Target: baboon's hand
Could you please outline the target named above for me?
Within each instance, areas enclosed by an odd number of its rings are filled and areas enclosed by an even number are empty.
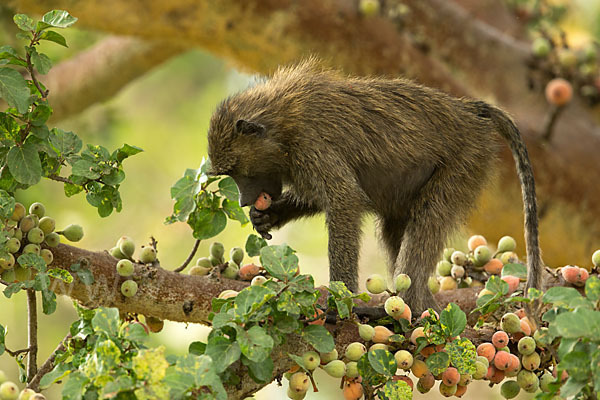
[[[272,238],[272,236],[269,232],[275,225],[278,220],[277,208],[272,206],[265,210],[261,211],[257,210],[254,206],[252,206],[249,213],[251,221],[256,231],[264,238],[268,240]]]

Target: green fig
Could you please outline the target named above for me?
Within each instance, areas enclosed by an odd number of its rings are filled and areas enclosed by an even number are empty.
[[[7,250],[11,253],[15,253],[18,252],[21,246],[20,240],[17,239],[13,237],[7,241],[6,246]]]
[[[12,215],[11,218],[12,221],[19,221],[25,216],[26,212],[24,205],[18,202],[16,204],[15,202],[15,207]]]
[[[53,253],[48,249],[41,249],[40,251],[40,255],[44,260],[46,264],[47,265],[48,265],[52,264],[53,260]]]
[[[207,268],[212,268],[213,266],[209,258],[205,257],[204,257],[197,259],[196,264],[198,266],[204,267]]]
[[[149,246],[142,246],[139,256],[140,261],[145,264],[149,263],[153,263],[157,258],[156,250],[153,247]]]
[[[36,227],[30,230],[27,234],[27,238],[30,243],[39,244],[43,242],[45,237],[43,232],[40,228]]]
[[[235,247],[230,250],[230,258],[239,266],[240,266],[242,262],[244,257],[244,253],[243,249],[238,247]]]
[[[386,282],[384,277],[378,274],[372,274],[367,278],[366,283],[366,287],[369,292],[373,294],[379,294],[385,291],[387,287],[386,286]]]
[[[189,275],[202,276],[208,275],[212,268],[212,267],[209,268],[197,265],[192,267],[191,267],[188,273]]]
[[[124,296],[128,297],[132,297],[137,293],[138,287],[137,283],[135,281],[131,280],[127,280],[122,283],[121,287],[121,291]]]
[[[31,214],[37,215],[40,218],[44,217],[45,213],[45,207],[42,203],[36,202],[30,205],[29,212]]]
[[[345,363],[341,360],[332,360],[323,367],[323,368],[327,374],[334,378],[342,378],[346,373],[346,367]]]
[[[40,219],[38,226],[43,232],[43,233],[47,235],[55,230],[55,221],[52,217],[45,216]]]
[[[133,255],[135,251],[135,244],[131,237],[125,236],[121,236],[123,237],[120,237],[116,244],[120,251],[125,257],[126,258],[131,258]]]
[[[222,243],[218,242],[213,242],[211,245],[209,250],[211,255],[217,259],[222,259],[224,256],[224,247]]]
[[[121,276],[126,277],[131,276],[134,272],[134,266],[132,262],[130,260],[126,259],[121,259],[121,260],[117,262],[116,267],[117,273]]]
[[[321,361],[320,357],[318,353],[314,351],[306,351],[302,356],[303,363],[306,368],[311,371],[315,369],[319,366]]]
[[[80,241],[83,237],[84,233],[83,234],[83,229],[80,225],[74,224],[72,224],[68,226],[62,231],[58,233],[63,235],[66,239],[72,242],[76,242]]]

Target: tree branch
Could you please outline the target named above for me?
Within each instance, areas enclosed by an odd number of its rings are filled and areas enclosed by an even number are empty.
[[[27,371],[27,382],[33,379],[37,372],[37,355],[38,351],[37,328],[37,314],[36,291],[32,289],[27,289],[28,323],[28,346],[29,350],[28,354]]]
[[[27,387],[37,392],[41,391],[39,385],[42,377],[47,373],[51,371],[55,367],[54,362],[58,353],[65,350],[65,342],[69,340],[72,336],[69,332],[61,341],[54,351],[38,370],[36,374],[29,381]]]
[[[147,41],[126,37],[108,37],[87,50],[57,65],[44,77],[43,81],[49,91],[48,99],[53,109],[51,120],[56,121],[78,113],[95,103],[108,100],[129,83],[158,65],[185,50],[185,46],[161,41]]]

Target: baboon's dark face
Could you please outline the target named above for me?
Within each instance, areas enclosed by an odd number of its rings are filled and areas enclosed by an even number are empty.
[[[280,167],[280,147],[273,139],[269,138],[266,128],[262,124],[241,119],[234,121],[224,116],[219,109],[212,118],[208,136],[208,151],[212,166],[210,174],[219,175],[227,175],[233,178],[237,185],[240,193],[239,202],[241,206],[252,205],[262,192],[266,192],[275,200],[282,194],[282,177]]]

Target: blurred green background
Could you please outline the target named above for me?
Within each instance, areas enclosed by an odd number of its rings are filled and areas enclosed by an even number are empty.
[[[83,225],[86,235],[78,245],[86,249],[99,250],[112,248],[120,236],[127,235],[133,238],[138,246],[148,243],[150,235],[158,240],[159,257],[164,268],[174,269],[186,258],[194,242],[189,228],[183,223],[164,225],[163,221],[171,212],[170,186],[182,175],[186,168],[197,168],[206,152],[206,133],[210,116],[221,99],[246,87],[253,78],[230,67],[223,62],[202,51],[191,51],[173,59],[132,83],[109,102],[94,106],[77,116],[59,123],[60,128],[77,132],[86,143],[98,143],[111,150],[125,143],[142,147],[145,151],[125,162],[126,179],[121,188],[123,211],[102,219],[86,202],[83,194],[66,199],[61,183],[45,181],[25,193],[20,192],[17,199],[27,206],[34,201],[42,201],[46,206],[47,213],[56,219],[58,228],[73,223]],[[327,236],[323,217],[316,217],[296,222],[273,234],[272,244],[287,243],[297,250],[302,271],[314,275],[317,284],[327,283]],[[67,332],[69,326],[76,318],[70,299],[61,296],[57,312],[50,316],[40,315],[40,362],[46,359]],[[23,292],[9,300],[0,295],[0,323],[8,328],[7,345],[11,350],[26,348],[26,298]],[[190,341],[205,339],[208,329],[198,325],[166,322],[164,331],[150,336],[149,345],[164,344],[170,353],[184,354]],[[362,281],[369,273],[385,273],[385,261],[377,242],[373,220],[368,218],[365,222],[360,265]],[[599,37],[600,2],[578,0],[577,12],[565,23],[577,34],[592,32]],[[70,45],[69,49],[46,45],[41,48],[56,63],[93,44],[102,35],[70,28],[64,32]],[[252,228],[230,221],[226,230],[214,239],[224,243],[227,249],[243,245]],[[337,381],[317,371],[320,394],[307,393],[307,399],[342,398]],[[464,398],[475,399],[500,398],[498,390],[489,390],[484,382],[474,382]],[[285,399],[285,389],[272,384],[257,394],[258,399]],[[14,361],[6,353],[0,357],[0,368],[15,382],[18,374]],[[0,42],[13,44],[12,32],[2,32]],[[47,392],[48,399],[60,398],[59,387],[54,387]],[[202,242],[197,257],[207,255],[210,242]],[[441,398],[436,389],[426,395],[415,394],[415,398]],[[467,248],[459,236],[452,245],[457,248]],[[531,398],[530,394],[518,398]]]

